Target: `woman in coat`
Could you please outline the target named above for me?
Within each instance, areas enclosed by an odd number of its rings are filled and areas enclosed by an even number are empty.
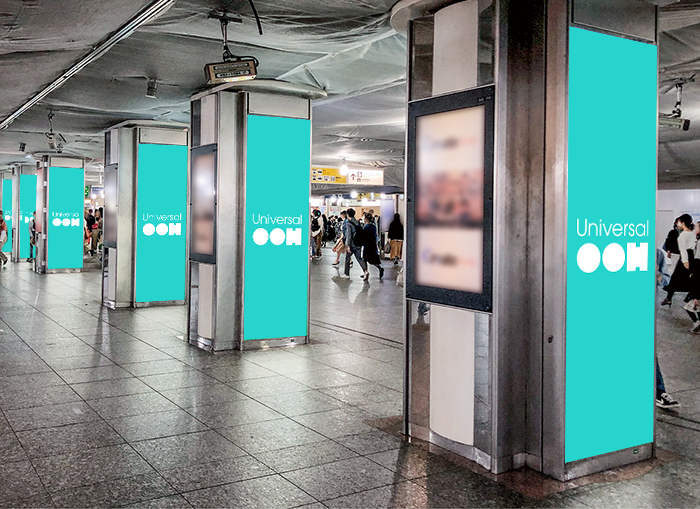
[[[378,268],[379,272],[379,279],[382,279],[384,275],[384,268],[382,267],[377,245],[377,230],[372,215],[368,212],[364,214],[365,223],[363,239],[364,243],[363,248],[363,259],[368,265],[370,264]]]

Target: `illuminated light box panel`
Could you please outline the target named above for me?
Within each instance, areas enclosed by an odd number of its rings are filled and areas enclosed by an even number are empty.
[[[244,340],[284,339],[308,336],[309,199],[310,185],[309,179],[311,150],[311,120],[249,115],[247,133],[246,214],[244,306]],[[285,196],[284,201],[273,197]]]
[[[565,459],[567,463],[654,442],[654,383],[655,231],[657,162],[657,47],[652,45],[572,27],[570,31],[567,282]],[[611,84],[634,75],[634,84],[622,94],[611,93]],[[601,408],[601,397],[609,397],[615,403]]]
[[[2,248],[2,252],[9,254],[12,250],[12,180],[8,179],[2,179],[2,200],[1,207],[7,226],[7,239]]]
[[[20,224],[17,229],[20,246],[20,258],[23,259],[29,258],[30,250],[30,239],[29,224],[32,218],[33,212],[36,211],[37,187],[37,175],[20,175],[20,209],[19,220]]]
[[[84,170],[80,168],[50,167],[48,171],[48,201],[47,252],[47,270],[83,269],[84,210]],[[34,190],[36,195],[36,186]]]
[[[135,302],[139,303],[184,301],[186,290],[187,256],[187,235],[188,147],[179,145],[138,144],[136,217],[136,247],[134,285]]]

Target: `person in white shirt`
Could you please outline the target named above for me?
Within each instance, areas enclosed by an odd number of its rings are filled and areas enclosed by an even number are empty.
[[[692,221],[692,217],[688,214],[683,214],[678,219],[677,224],[680,230],[680,234],[678,240],[680,255],[680,259],[675,269],[669,284],[663,288],[667,292],[667,296],[661,304],[663,306],[667,305],[670,307],[672,303],[672,299],[676,291],[688,291],[690,288],[691,264],[694,264],[695,256],[695,252],[696,236],[694,232],[694,225]]]

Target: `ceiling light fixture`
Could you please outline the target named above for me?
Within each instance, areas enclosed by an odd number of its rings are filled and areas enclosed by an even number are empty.
[[[343,161],[340,167],[340,172],[341,176],[347,176],[349,172],[349,169],[347,164],[345,158],[343,158]]]

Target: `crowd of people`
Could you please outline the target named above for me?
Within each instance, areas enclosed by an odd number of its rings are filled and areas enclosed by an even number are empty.
[[[384,277],[385,270],[381,262],[381,251],[386,248],[395,264],[398,264],[402,256],[403,239],[404,231],[399,214],[395,214],[394,219],[390,225],[388,233],[389,242],[387,246],[382,246],[379,225],[380,218],[371,210],[364,213],[358,218],[355,210],[351,208],[343,211],[339,215],[328,218],[316,208],[311,214],[310,233],[310,250],[311,258],[316,260],[322,258],[322,248],[334,242],[333,252],[337,254],[332,266],[339,267],[341,255],[345,255],[344,273],[340,277],[346,279],[350,279],[350,269],[354,265],[353,257],[362,269],[361,279],[365,281],[369,280],[370,274],[368,269],[370,265],[377,268],[379,280]]]
[[[103,221],[103,208],[99,207],[97,210],[90,209],[85,212],[84,220],[84,253],[92,257],[101,252],[102,233]]]

